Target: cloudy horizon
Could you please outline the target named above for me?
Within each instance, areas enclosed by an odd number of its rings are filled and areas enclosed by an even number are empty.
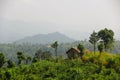
[[[15,40],[22,38],[26,36],[32,36],[38,34],[46,34],[55,32],[59,32],[64,34],[70,37],[71,38],[78,40],[83,40],[89,37],[90,33],[94,30],[98,31],[105,28],[112,29],[115,33],[115,38],[120,40],[119,36],[120,26],[120,4],[119,0],[56,0],[58,1],[54,0],[1,0],[0,3],[0,37],[1,37],[0,41],[4,41],[8,39]]]

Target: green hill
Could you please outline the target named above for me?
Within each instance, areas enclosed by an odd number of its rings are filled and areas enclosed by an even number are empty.
[[[64,43],[73,42],[76,40],[70,38],[65,35],[58,32],[53,32],[55,33],[44,34],[40,34],[28,37],[26,37],[23,39],[21,39],[17,41],[15,41],[15,43],[20,44],[25,43],[38,44],[49,44],[54,42],[57,41],[60,43]]]

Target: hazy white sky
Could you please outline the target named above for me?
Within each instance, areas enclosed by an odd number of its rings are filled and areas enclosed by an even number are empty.
[[[15,36],[17,40],[17,37],[28,36],[36,34],[45,33],[49,33],[58,31],[65,34],[70,37],[74,38],[75,39],[83,39],[89,36],[87,35],[92,32],[94,30],[98,31],[99,30],[106,27],[115,31],[116,36],[120,35],[119,34],[118,32],[120,31],[120,1],[118,0],[0,0],[0,37],[5,38],[15,38]]]

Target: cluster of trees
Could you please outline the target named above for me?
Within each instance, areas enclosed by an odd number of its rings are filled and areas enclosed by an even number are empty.
[[[8,61],[3,53],[0,53],[0,68],[5,65],[6,66],[9,68],[15,67],[16,64],[17,65],[28,64],[37,62],[41,60],[46,60],[53,59],[52,53],[49,51],[43,51],[40,49],[38,49],[35,53],[34,57],[32,58],[31,56],[27,56],[22,52],[18,52],[16,53],[17,57],[17,61],[15,65],[15,62],[11,60],[13,59],[8,59]],[[52,44],[51,45],[51,46],[54,50],[54,52],[57,58],[57,56],[58,42],[57,41]],[[4,64],[7,63],[7,65]]]
[[[52,54],[48,51],[42,51],[40,48],[35,54],[33,58],[31,56],[27,56],[22,52],[17,52],[16,56],[17,54],[17,59],[18,59],[16,64],[12,59],[8,59],[8,61],[3,53],[0,53],[0,68],[4,66],[8,67],[9,68],[15,67],[16,65],[29,64],[40,61],[41,60],[45,60],[52,59]]]
[[[93,33],[91,34],[89,42],[92,44],[93,44],[94,48],[94,54],[96,50],[96,46],[98,43],[98,49],[100,52],[100,53],[104,51],[104,50],[107,51],[110,49],[112,49],[114,41],[115,41],[114,36],[114,32],[112,30],[108,30],[106,27],[105,29],[101,30],[98,32],[93,31]]]
[[[17,62],[17,59],[16,54],[18,51],[23,52],[24,52],[26,56],[34,56],[34,54],[37,50],[41,49],[43,51],[50,51],[50,54],[51,52],[53,56],[55,55],[54,52],[55,51],[54,48],[50,47],[48,47],[47,43],[46,45],[34,44],[35,45],[31,44],[26,44],[28,43],[24,44],[16,44],[10,43],[12,44],[0,44],[0,52],[4,53],[4,55],[5,55],[7,59],[11,59],[15,62]],[[60,44],[59,45],[57,48],[57,54],[58,56],[61,55],[65,58],[66,58],[65,52],[72,47],[76,46],[76,45],[80,44],[85,45],[83,46],[91,51],[94,51],[93,46],[90,42],[84,40],[82,41],[77,41],[72,43],[68,43]],[[116,41],[115,40],[113,49],[109,51],[108,49],[108,52],[115,54],[120,52],[120,41]],[[96,51],[98,51],[97,47],[100,43],[98,42],[101,40],[99,40],[96,45]]]
[[[35,54],[33,58],[32,62],[38,62],[40,60],[47,60],[52,59],[52,54],[48,51],[43,52],[40,48]]]
[[[101,54],[103,51],[107,52],[109,50],[113,48],[113,44],[115,40],[114,37],[114,32],[112,30],[108,30],[107,28],[103,29],[97,32],[93,31],[94,32],[90,35],[89,40],[90,43],[93,44],[94,56],[96,51],[96,45],[98,50],[99,50],[100,54],[99,56],[101,56]],[[84,49],[85,51],[85,48],[83,44],[79,44],[77,47],[79,50],[80,51],[78,56],[82,57],[81,58],[81,60],[84,54],[85,54]]]

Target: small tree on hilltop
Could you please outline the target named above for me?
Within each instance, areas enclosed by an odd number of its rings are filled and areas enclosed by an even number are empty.
[[[79,44],[77,47],[80,51],[80,56],[82,60],[82,56],[84,55],[84,49],[85,49],[83,45]]]
[[[15,63],[11,60],[8,60],[7,63],[8,64],[7,67],[10,68],[15,67]]]
[[[26,60],[26,64],[29,64],[31,62],[32,58],[31,56],[27,56]]]
[[[3,66],[6,61],[5,57],[3,53],[0,53],[0,68]]]
[[[58,46],[58,42],[57,41],[55,42],[50,46],[55,49],[55,54],[57,58],[57,52]]]
[[[17,52],[18,64],[19,66],[21,64],[23,60],[26,60],[26,58],[23,52]]]
[[[48,51],[46,51],[41,54],[41,58],[42,60],[51,59],[52,58],[52,54]]]
[[[98,49],[100,53],[100,57],[101,55],[101,54],[104,50],[104,45],[105,44],[101,43],[98,45]]]
[[[41,58],[41,54],[43,53],[41,49],[40,48],[37,52],[36,50],[35,56],[33,58],[32,62],[36,62],[40,60]]]
[[[96,32],[94,30],[93,32],[89,38],[91,39],[89,41],[92,45],[93,43],[94,49],[94,55],[96,50],[96,45],[99,39],[99,38]]]
[[[39,59],[40,61],[41,57],[41,54],[44,52],[40,49],[35,53],[35,57]]]

